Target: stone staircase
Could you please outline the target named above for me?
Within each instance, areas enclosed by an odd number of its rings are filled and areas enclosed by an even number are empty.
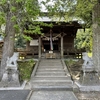
[[[35,73],[32,74],[31,81],[30,80],[32,89],[37,90],[66,90],[70,91],[73,90],[73,83],[71,79],[70,75],[67,69],[63,60],[59,59],[44,59],[40,60],[37,66]]]
[[[56,59],[60,59],[61,57],[60,53],[58,52],[53,52],[55,53],[55,57]],[[46,53],[42,53],[41,58],[44,59],[46,58]]]

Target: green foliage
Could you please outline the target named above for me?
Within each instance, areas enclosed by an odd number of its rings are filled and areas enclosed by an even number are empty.
[[[65,62],[67,66],[71,66],[75,64],[77,62],[71,59],[69,59],[65,61]]]
[[[47,3],[49,0],[45,1],[44,3],[44,1],[42,2],[45,6],[46,4],[46,7],[50,13],[52,15],[50,16],[64,17],[62,18],[66,21],[72,21],[74,19],[78,19],[76,20],[80,19],[84,21],[86,26],[86,27],[90,27],[92,23],[92,11],[94,6],[97,2],[97,0],[57,0],[53,1],[53,4],[51,5]]]
[[[32,40],[32,37],[25,35],[23,35],[23,38],[28,41]],[[30,32],[31,32],[31,31],[30,30]]]
[[[82,0],[77,0],[76,8],[75,15],[78,17],[82,18],[82,21],[83,19],[86,25],[86,27],[90,27],[92,23],[92,12],[93,8],[96,3],[97,0],[91,0],[93,1],[85,0],[86,1]]]
[[[81,49],[85,48],[87,52],[88,51],[92,51],[92,33],[91,29],[86,29],[85,32],[83,30],[79,30],[76,36],[75,42],[75,46],[77,49]]]
[[[17,33],[18,33],[20,29],[18,24],[16,24],[13,26]]]
[[[0,12],[0,26],[5,23],[5,14],[2,12]]]
[[[34,22],[34,21],[38,16],[40,12],[39,6],[37,0],[15,0],[17,1],[13,0],[8,0],[10,1],[6,0],[1,0],[0,3],[0,25],[2,25],[2,24],[7,22],[8,21],[4,18],[7,18],[8,17],[8,13],[9,13],[14,16],[11,17],[11,20],[16,23],[15,24],[13,27],[16,29],[16,33],[22,32],[25,26],[24,26],[26,22],[26,20],[29,22]],[[37,34],[41,34],[38,26],[36,24],[33,32],[36,32]],[[6,14],[6,17],[5,16]]]
[[[15,48],[25,48],[25,44],[26,42],[23,36],[18,34],[16,37]]]
[[[28,60],[30,61],[19,61],[18,63],[18,67],[20,75],[20,79],[21,81],[25,80],[29,80],[33,70],[35,63],[33,60]]]
[[[17,16],[14,16],[10,19],[14,22],[17,20],[16,17]]]
[[[12,6],[11,10],[12,12],[16,12],[17,8],[16,10],[16,7]]]

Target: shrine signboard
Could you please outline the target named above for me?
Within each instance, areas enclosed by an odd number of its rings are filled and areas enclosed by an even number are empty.
[[[38,40],[38,39],[34,40],[31,40],[30,42],[30,46],[38,46],[39,45]]]

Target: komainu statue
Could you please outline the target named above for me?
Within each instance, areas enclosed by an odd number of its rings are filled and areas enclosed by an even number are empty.
[[[94,70],[93,69],[93,62],[92,58],[89,57],[87,53],[88,52],[84,52],[83,54],[82,52],[82,57],[84,61],[84,62],[82,66],[83,72],[90,71]]]
[[[12,57],[8,57],[7,60],[6,64],[7,62],[7,66],[5,68],[4,75],[3,73],[2,81],[1,81],[4,85],[5,83],[7,87],[15,86],[19,86],[19,75],[18,68],[17,61],[19,57],[19,53],[18,52],[14,52],[13,56]]]
[[[17,61],[19,57],[19,53],[18,52],[14,52],[13,56],[12,57],[8,57],[7,60],[7,66],[5,67],[12,67],[10,66],[14,67],[13,66],[17,67]]]

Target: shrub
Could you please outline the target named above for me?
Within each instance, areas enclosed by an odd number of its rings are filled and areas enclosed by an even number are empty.
[[[20,81],[27,80],[29,80],[31,76],[31,74],[33,70],[35,64],[36,63],[32,60],[23,61],[25,60],[21,61],[18,61],[18,65],[19,73]]]

